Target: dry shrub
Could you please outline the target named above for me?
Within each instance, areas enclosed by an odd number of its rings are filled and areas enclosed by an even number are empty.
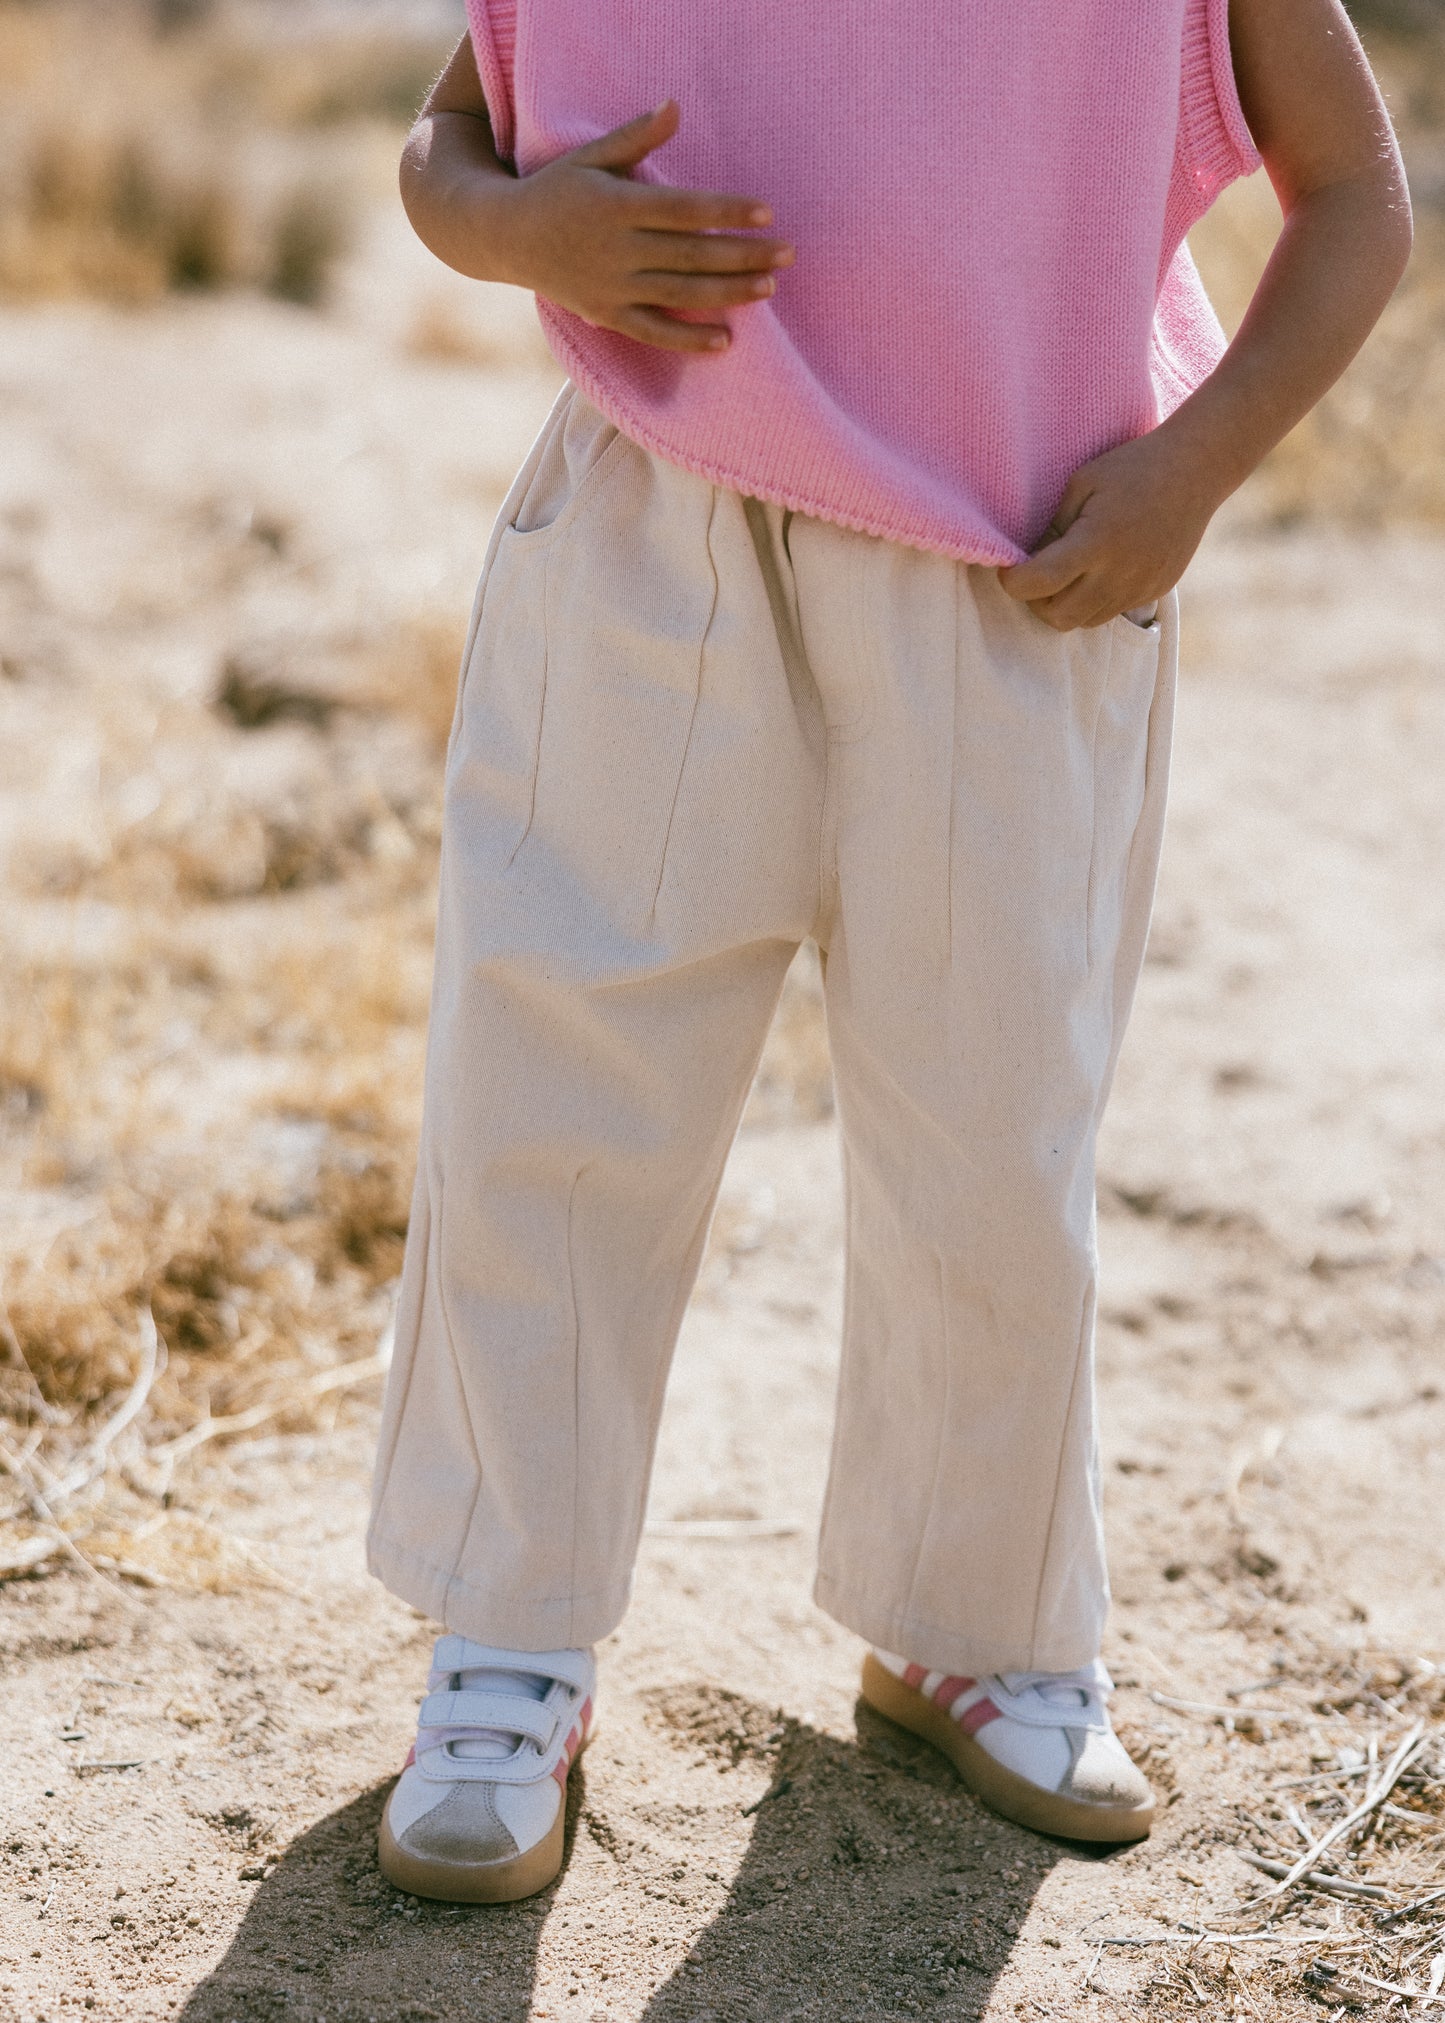
[[[250,188],[236,161],[211,143],[168,160],[136,133],[56,124],[34,135],[0,218],[0,288],[16,296],[90,295],[126,304],[144,303],[172,291],[212,291],[254,285],[282,299],[312,306],[323,300],[332,270],[348,239],[343,208],[331,184],[303,174],[269,204]]]
[[[0,290],[19,296],[91,295],[135,305],[174,290],[255,287],[308,307],[324,300],[333,267],[348,243],[357,150],[291,132],[294,125],[317,120],[315,81],[333,78],[335,118],[382,117],[386,100],[378,85],[394,62],[402,105],[436,53],[430,40],[418,38],[408,67],[399,43],[377,42],[366,57],[372,84],[360,84],[354,40],[337,28],[306,43],[260,30],[245,14],[199,12],[190,24],[164,20],[136,4],[96,9],[58,3],[21,10],[0,6]]]
[[[235,197],[213,170],[168,173],[145,143],[131,136],[110,137],[58,127],[40,131],[32,140],[6,224],[0,278],[11,292],[34,294],[84,293],[127,302],[144,301],[174,288],[218,288],[234,282],[240,271],[240,222]]]
[[[22,830],[10,854],[10,881],[24,894],[52,899],[89,897],[166,910],[190,901],[224,904],[374,877],[394,892],[422,890],[430,878],[439,828],[440,753],[451,718],[459,626],[453,622],[399,627],[384,645],[358,647],[356,668],[317,666],[299,680],[272,671],[266,659],[225,661],[210,706],[177,702],[167,712],[164,735],[130,762],[145,771],[109,781],[97,805],[79,800],[55,808]],[[0,1014],[0,1081],[5,1075],[5,1021]]]
[[[348,243],[349,234],[343,202],[336,190],[305,181],[294,186],[283,199],[272,221],[263,285],[274,297],[305,307],[316,307],[325,299],[332,269]]]
[[[372,1294],[397,1278],[406,1227],[410,1174],[390,1148],[376,1145],[322,1165],[308,1194],[277,1209],[250,1197],[203,1193],[180,1199],[149,1198],[117,1189],[101,1214],[61,1233],[43,1256],[12,1263],[5,1294],[12,1367],[28,1369],[46,1406],[85,1415],[133,1379],[143,1312],[150,1311],[167,1354],[166,1371],[151,1393],[152,1431],[174,1431],[192,1423],[207,1400],[216,1414],[241,1410],[285,1375],[307,1375],[330,1360],[338,1345],[374,1346]]]
[[[422,618],[397,630],[377,648],[355,692],[358,701],[369,707],[388,710],[410,719],[423,730],[434,752],[446,746],[455,711],[463,638],[455,618]]]
[[[287,127],[328,128],[359,122],[375,122],[399,129],[410,125],[450,52],[450,43],[431,32],[376,28],[340,30],[335,22],[307,22],[303,16],[279,34],[233,21],[225,68],[229,89],[243,98],[255,118]]]
[[[281,1222],[255,1201],[225,1194],[167,1201],[117,1192],[103,1217],[60,1236],[44,1258],[12,1265],[1,1321],[0,1403],[8,1430],[0,1446],[15,1491],[0,1513],[11,1527],[41,1518],[48,1538],[130,1571],[136,1553],[115,1542],[116,1532],[136,1536],[141,1515],[170,1499],[177,1462],[230,1432],[303,1430],[315,1425],[319,1408],[335,1409],[354,1383],[380,1376],[378,1348],[405,1238],[407,1173],[385,1151],[323,1168],[311,1196]],[[32,1533],[13,1530],[0,1540],[0,1570],[24,1564]],[[172,1534],[168,1577],[179,1577],[183,1541]]]
[[[224,903],[338,883],[370,858],[377,819],[373,795],[350,796],[323,780],[309,791],[283,788],[256,803],[241,795],[209,793],[203,784],[174,788],[150,815],[125,827],[104,849],[62,839],[28,850],[22,863],[30,891],[60,897],[103,896],[133,904],[163,905],[176,901]]]
[[[265,1556],[233,1532],[224,1530],[195,1513],[166,1507],[129,1523],[104,1518],[85,1533],[85,1557],[93,1566],[150,1588],[172,1587],[220,1595],[259,1585],[291,1591],[293,1585],[277,1572]],[[207,1717],[202,1708],[171,1709],[172,1717],[190,1728],[203,1725]]]

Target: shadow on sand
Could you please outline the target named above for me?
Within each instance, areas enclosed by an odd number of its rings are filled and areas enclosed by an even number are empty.
[[[1043,1877],[1068,1850],[991,1818],[961,1787],[936,1753],[858,1705],[856,1743],[733,1701],[751,1712],[773,1780],[752,1815],[752,1838],[726,1898],[682,1962],[648,1999],[599,1983],[583,1963],[565,1996],[553,1975],[546,2012],[584,2023],[869,2023],[902,2018],[968,2023],[981,2016]],[[474,1909],[419,1902],[391,1890],[375,1868],[375,1836],[385,1785],[327,1817],[293,1844],[256,1893],[232,1947],[179,2013],[179,2023],[526,2023],[533,2014],[539,1941],[557,1889],[517,1906]],[[569,1785],[568,1860],[579,1828],[611,1843],[615,1831],[589,1807],[583,1764]],[[639,1862],[633,1915],[640,1930],[655,1907],[642,1896],[657,1875],[651,1858]],[[609,1892],[611,1936],[630,1919],[626,1896]],[[629,1860],[618,1862],[625,1890]]]

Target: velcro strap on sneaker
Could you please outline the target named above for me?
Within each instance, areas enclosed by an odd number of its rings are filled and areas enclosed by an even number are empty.
[[[558,1724],[558,1710],[524,1696],[481,1690],[462,1690],[427,1694],[419,1712],[419,1728],[485,1728],[526,1738],[545,1751],[553,1742]]]
[[[1113,1686],[1101,1664],[1069,1674],[1015,1674],[995,1676],[986,1681],[989,1696],[1002,1715],[1025,1726],[1112,1733],[1105,1695]]]
[[[537,1653],[480,1644],[456,1634],[446,1634],[437,1640],[432,1662],[436,1670],[451,1673],[474,1669],[495,1669],[526,1673],[564,1682],[579,1694],[589,1688],[593,1674],[592,1659],[587,1651],[576,1649]]]

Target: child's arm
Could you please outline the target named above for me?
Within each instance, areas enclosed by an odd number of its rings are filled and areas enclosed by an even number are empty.
[[[1230,30],[1242,106],[1284,213],[1284,227],[1240,330],[1216,371],[1157,429],[1085,464],[1065,488],[1048,541],[1027,562],[999,571],[1003,587],[1059,630],[1098,624],[1156,599],[1176,584],[1218,506],[1330,387],[1362,344],[1402,274],[1411,244],[1410,208],[1399,154],[1381,98],[1340,0],[1230,0]]]
[[[410,221],[425,244],[444,262],[472,278],[511,282],[533,290],[591,322],[665,349],[692,352],[722,351],[730,340],[726,322],[679,320],[676,311],[703,318],[774,294],[773,270],[791,263],[793,250],[784,242],[756,235],[773,222],[769,206],[745,197],[667,188],[629,179],[628,172],[675,133],[679,114],[672,101],[520,180],[498,158],[470,41],[462,40],[428,99],[404,148],[400,190]]]

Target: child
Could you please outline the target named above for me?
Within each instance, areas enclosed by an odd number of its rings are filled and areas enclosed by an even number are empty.
[[[1143,952],[1162,823],[1175,661],[1175,585],[1217,506],[1343,370],[1393,289],[1409,249],[1408,203],[1389,123],[1339,0],[1031,0],[1007,9],[923,0],[471,0],[471,24],[407,143],[402,190],[419,236],[461,273],[531,287],[569,382],[504,505],[482,575],[451,741],[425,1124],[369,1542],[373,1571],[443,1623],[416,1743],[382,1822],[382,1869],[401,1888],[456,1901],[505,1901],[543,1888],[560,1867],[564,1783],[591,1721],[594,1645],[624,1613],[666,1370],[733,1135],[790,957],[809,935],[821,950],[847,1180],[847,1306],[839,1407],[816,1599],[865,1640],[864,1697],[940,1748],[995,1809],[1038,1830],[1106,1843],[1148,1833],[1152,1795],[1110,1728],[1092,1370],[1095,1138]],[[1228,352],[1182,243],[1221,187],[1264,160],[1286,215],[1277,249]]]

